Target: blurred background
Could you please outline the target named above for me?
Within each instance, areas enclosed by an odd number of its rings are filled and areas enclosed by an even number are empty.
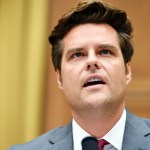
[[[56,85],[55,73],[51,61],[51,48],[48,42],[48,37],[52,29],[56,24],[61,15],[77,3],[80,0],[4,0],[0,0],[0,150],[6,150],[11,145],[17,143],[23,143],[29,141],[47,131],[58,126],[65,124],[71,120],[71,116],[69,108],[61,92]],[[149,10],[150,0],[127,0],[123,1],[117,0],[105,0],[126,11],[132,22],[134,29],[133,41],[135,52],[132,62],[133,81],[129,86],[127,93],[126,100],[127,109],[140,116],[150,118],[150,33],[150,8]]]

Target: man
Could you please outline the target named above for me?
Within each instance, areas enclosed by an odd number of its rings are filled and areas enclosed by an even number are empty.
[[[104,150],[150,150],[150,121],[145,119],[140,118],[131,114],[125,110],[125,103],[124,99],[127,86],[131,80],[131,68],[130,63],[133,53],[133,48],[131,40],[132,34],[132,28],[131,23],[127,17],[126,13],[122,10],[117,9],[107,4],[100,0],[89,0],[85,1],[81,1],[77,6],[62,17],[52,32],[50,36],[49,40],[52,45],[52,58],[57,76],[57,82],[59,87],[63,92],[71,108],[73,119],[71,123],[66,126],[55,129],[47,133],[28,143],[14,146],[9,150],[82,150],[86,146],[89,150],[100,149],[104,148]],[[90,147],[94,142],[98,145],[92,148]],[[105,145],[101,146],[101,142],[105,142]],[[88,142],[92,142],[89,145]]]

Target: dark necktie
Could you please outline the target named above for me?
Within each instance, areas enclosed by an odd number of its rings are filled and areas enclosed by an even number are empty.
[[[98,140],[98,144],[99,150],[103,150],[104,146],[110,143],[103,139],[100,140]]]

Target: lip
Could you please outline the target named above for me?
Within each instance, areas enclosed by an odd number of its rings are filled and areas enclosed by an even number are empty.
[[[84,86],[89,80],[93,78],[97,78],[101,80],[101,81],[105,83],[103,84],[106,84],[106,82],[102,76],[98,74],[91,74],[93,75],[89,75],[89,76],[85,78],[83,85],[84,88]],[[95,86],[97,85],[92,85]],[[100,85],[99,83],[98,85]]]

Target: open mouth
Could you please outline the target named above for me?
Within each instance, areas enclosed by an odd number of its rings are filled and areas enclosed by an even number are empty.
[[[92,86],[101,84],[105,84],[105,82],[98,78],[92,78],[88,80],[83,86],[84,87]]]

